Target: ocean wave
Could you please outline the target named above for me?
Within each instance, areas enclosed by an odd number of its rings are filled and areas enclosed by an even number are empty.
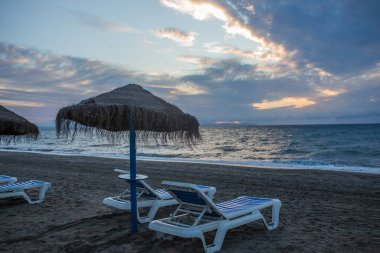
[[[380,165],[380,125],[333,125],[329,126],[264,126],[237,128],[222,127],[214,128],[201,128],[203,141],[195,145],[193,149],[188,149],[174,143],[160,145],[153,141],[148,143],[137,143],[138,159],[147,160],[212,163],[257,167],[294,168],[348,171],[378,173]],[[129,147],[128,142],[115,145],[110,144],[97,137],[89,138],[78,135],[75,141],[69,140],[57,139],[55,129],[41,129],[41,135],[39,139],[32,143],[23,142],[6,145],[0,145],[0,150],[30,152],[65,155],[107,157],[125,159],[129,159]]]
[[[380,168],[376,167],[350,166],[327,164],[316,162],[303,161],[293,162],[264,161],[238,161],[216,160],[205,160],[183,159],[179,158],[175,159],[165,159],[163,158],[159,161],[171,161],[175,162],[196,163],[208,164],[225,165],[240,166],[247,167],[270,168],[286,169],[323,170],[333,171],[352,172],[356,172],[374,174],[380,174]],[[150,160],[148,159],[141,159],[144,160]]]
[[[50,152],[48,153],[55,151],[54,149],[37,149],[39,148],[35,149],[29,148],[31,149],[27,149],[27,151],[29,151],[34,152],[32,151],[39,152]]]
[[[144,157],[149,158],[167,158],[169,159],[178,157],[178,154],[159,154],[149,153],[145,153],[139,152],[138,154],[137,152],[137,157],[144,158]],[[189,156],[185,155],[181,155],[180,158],[189,158]]]
[[[374,174],[380,174],[380,167],[349,166],[339,165],[323,163],[315,161],[244,161],[222,160],[214,160],[196,159],[172,157],[168,157],[160,155],[145,154],[137,156],[137,160],[148,161],[169,162],[192,163],[235,166],[260,168],[267,169],[273,168],[280,169],[326,170],[329,171],[356,172]],[[17,152],[40,153],[40,154],[59,155],[86,156],[93,157],[111,158],[120,159],[129,159],[129,154],[100,153],[84,153],[80,154],[78,153],[60,152],[28,151],[24,151],[18,150]],[[0,151],[13,152],[15,150],[0,149]]]
[[[218,149],[224,152],[236,152],[241,150],[243,149],[233,146],[223,146],[219,148]]]

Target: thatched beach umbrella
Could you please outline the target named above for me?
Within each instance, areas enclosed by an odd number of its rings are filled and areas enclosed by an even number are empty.
[[[155,96],[151,93],[140,86],[135,84],[130,84],[111,91],[83,101],[78,104],[62,108],[58,113],[56,119],[56,128],[58,136],[75,137],[77,130],[87,133],[91,133],[94,128],[99,135],[107,137],[110,142],[119,141],[125,138],[129,131],[130,151],[130,163],[131,211],[132,214],[131,227],[132,232],[137,231],[137,211],[136,188],[136,156],[135,131],[145,141],[152,138],[159,142],[165,143],[170,140],[190,146],[200,138],[199,129],[199,123],[195,117],[184,113],[177,107],[166,102],[162,99]]]
[[[18,141],[23,139],[28,140],[33,139],[37,139],[39,132],[38,127],[24,118],[11,111],[0,105],[0,142],[6,142],[8,143],[12,141]]]

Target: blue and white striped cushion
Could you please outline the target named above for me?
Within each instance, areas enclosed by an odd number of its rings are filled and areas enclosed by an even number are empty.
[[[197,185],[197,187],[202,188],[210,188],[210,186],[201,185]]]
[[[12,178],[10,176],[0,175],[0,180],[7,180]]]
[[[4,175],[0,175],[0,183],[4,183],[17,181],[16,180],[16,178],[9,176]]]
[[[240,197],[235,199],[217,204],[216,205],[221,213],[225,214],[229,214],[249,209],[257,207],[265,203],[271,202],[273,200],[271,199],[266,198],[246,197]]]
[[[162,199],[169,199],[174,198],[170,195],[169,191],[168,193],[165,189],[156,189],[155,191],[159,196]]]
[[[9,191],[19,189],[23,189],[32,187],[37,186],[42,186],[46,183],[45,182],[36,180],[29,180],[31,181],[19,182],[11,184],[0,185],[0,191]]]

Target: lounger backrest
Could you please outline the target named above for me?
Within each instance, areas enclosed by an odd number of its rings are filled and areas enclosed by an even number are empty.
[[[217,207],[211,199],[203,192],[201,188],[194,184],[178,182],[168,181],[163,181],[161,184],[165,186],[167,189],[174,197],[180,204],[188,204],[192,205],[203,206],[206,208],[209,215],[218,216],[225,218],[225,216],[219,211]]]
[[[145,182],[144,181],[136,180],[136,187],[141,189],[139,190],[142,191],[145,196],[149,197],[153,197],[160,198],[160,197],[156,191]],[[114,171],[119,173],[128,174],[129,174],[129,171],[121,168],[115,168]],[[128,179],[127,182],[129,183]]]
[[[143,190],[143,195],[149,197],[153,197],[160,198],[160,197],[157,193],[150,185],[143,181],[137,180],[136,181],[136,187],[140,189],[141,193]],[[128,180],[126,181],[129,183],[131,183]]]
[[[161,198],[156,191],[157,190],[155,190],[148,184],[144,181],[137,181],[137,183],[138,183],[146,189],[145,194],[150,197],[154,197]]]
[[[194,192],[179,190],[181,189],[170,188],[169,190],[174,193],[176,197],[182,201],[183,203],[187,203],[199,205],[206,205],[206,202],[200,197],[199,197],[198,193],[194,191]]]

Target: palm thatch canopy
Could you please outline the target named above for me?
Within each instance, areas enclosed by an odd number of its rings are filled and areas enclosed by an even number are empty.
[[[199,123],[195,117],[184,113],[177,107],[168,103],[162,99],[155,96],[151,93],[140,86],[135,84],[130,84],[82,101],[78,104],[62,108],[58,113],[56,119],[56,128],[58,136],[64,135],[67,137],[71,135],[74,138],[77,129],[89,134],[95,128],[98,134],[108,137],[109,140],[114,141],[126,136],[130,128],[130,119],[134,115],[135,125],[135,129],[142,139],[146,140],[151,137],[164,143],[170,140],[177,142],[180,141],[188,145],[193,145],[200,137],[199,128]]]
[[[0,142],[5,142],[18,141],[24,139],[28,140],[33,139],[37,139],[39,132],[38,127],[32,123],[31,123],[24,118],[9,110],[0,105]]]

